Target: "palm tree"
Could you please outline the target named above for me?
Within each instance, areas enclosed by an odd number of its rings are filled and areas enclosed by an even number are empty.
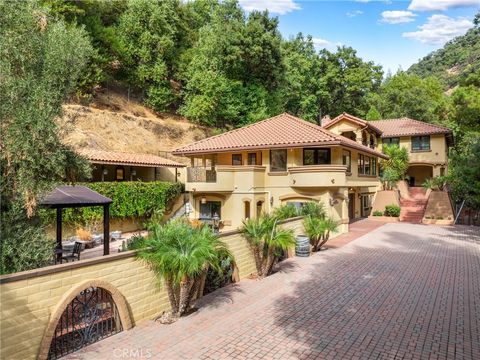
[[[381,166],[384,172],[384,182],[387,182],[387,187],[391,187],[391,184],[404,179],[406,175],[409,165],[409,159],[408,150],[404,147],[394,144],[384,146],[383,151],[389,158],[388,160],[384,160],[381,162]]]
[[[277,258],[278,251],[284,251],[295,245],[295,242],[293,230],[279,229],[277,226],[278,219],[274,216],[265,214],[258,218],[245,221],[242,230],[244,236],[250,245],[255,259],[257,273],[259,277],[264,277],[270,274]]]
[[[293,229],[280,229],[277,225],[278,219],[271,216],[264,216],[265,238],[265,245],[266,247],[262,270],[262,274],[268,275],[272,272],[273,266],[278,258],[278,252],[287,250],[295,245],[295,238]]]
[[[164,225],[155,222],[148,227],[150,232],[145,242],[145,248],[138,253],[139,258],[147,262],[155,273],[162,279],[168,295],[172,313],[176,317],[185,314],[189,308],[191,300],[198,290],[197,280],[210,266],[219,272],[223,271],[220,265],[221,259],[225,256],[232,256],[225,244],[207,227],[194,228],[186,221],[182,219],[176,219]]]
[[[330,234],[338,229],[338,223],[329,217],[324,219],[311,216],[306,216],[304,219],[304,227],[306,232],[309,237],[314,251],[320,251],[323,245],[329,240]]]
[[[264,242],[264,237],[265,233],[264,226],[263,222],[261,221],[262,217],[257,218],[252,218],[248,219],[243,222],[242,233],[246,239],[251,249],[253,254],[257,272],[258,276],[262,276],[262,262]]]
[[[319,250],[319,246],[318,246],[321,241],[325,231],[324,228],[322,219],[316,217],[310,216],[306,216],[303,222],[306,233],[310,240],[312,247],[314,252]]]
[[[318,244],[318,250],[320,250],[322,246],[326,244],[326,243],[329,239],[332,232],[336,232],[338,228],[338,222],[330,218],[326,218],[322,220],[323,223],[324,233],[322,241]]]

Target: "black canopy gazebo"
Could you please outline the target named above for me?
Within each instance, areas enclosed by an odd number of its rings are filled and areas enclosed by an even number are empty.
[[[112,202],[112,200],[92,190],[87,187],[78,185],[74,186],[66,185],[57,187],[40,202],[40,205],[44,206],[44,207],[56,209],[56,231],[57,249],[62,250],[62,210],[65,208],[75,208],[84,207],[103,206],[103,234],[104,255],[109,255],[109,207]]]

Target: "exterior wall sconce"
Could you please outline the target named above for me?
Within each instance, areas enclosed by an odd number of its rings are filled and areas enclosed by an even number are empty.
[[[206,204],[207,202],[207,200],[205,196],[204,195],[201,199],[201,204]]]
[[[132,176],[136,176],[137,175],[136,170],[132,170],[131,174]]]
[[[334,205],[338,204],[338,200],[336,199],[330,198],[329,201],[330,206],[334,206]]]
[[[107,175],[108,174],[108,170],[107,169],[103,169],[103,175]]]

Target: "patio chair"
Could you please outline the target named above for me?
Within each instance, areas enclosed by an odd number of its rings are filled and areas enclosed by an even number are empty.
[[[75,242],[72,252],[70,255],[63,256],[62,259],[63,261],[64,259],[67,263],[69,260],[75,261],[76,260],[80,260],[80,255],[82,248],[83,244],[80,242]]]

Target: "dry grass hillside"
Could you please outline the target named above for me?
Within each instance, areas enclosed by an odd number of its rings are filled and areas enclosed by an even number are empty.
[[[64,104],[64,116],[59,120],[62,130],[62,136],[65,143],[70,145],[74,148],[89,148],[114,151],[155,154],[163,156],[177,147],[202,139],[211,135],[211,129],[193,124],[184,118],[170,113],[156,113],[145,107],[139,102],[135,100],[128,101],[127,97],[119,92],[111,91],[99,95],[87,106],[75,104]]]

